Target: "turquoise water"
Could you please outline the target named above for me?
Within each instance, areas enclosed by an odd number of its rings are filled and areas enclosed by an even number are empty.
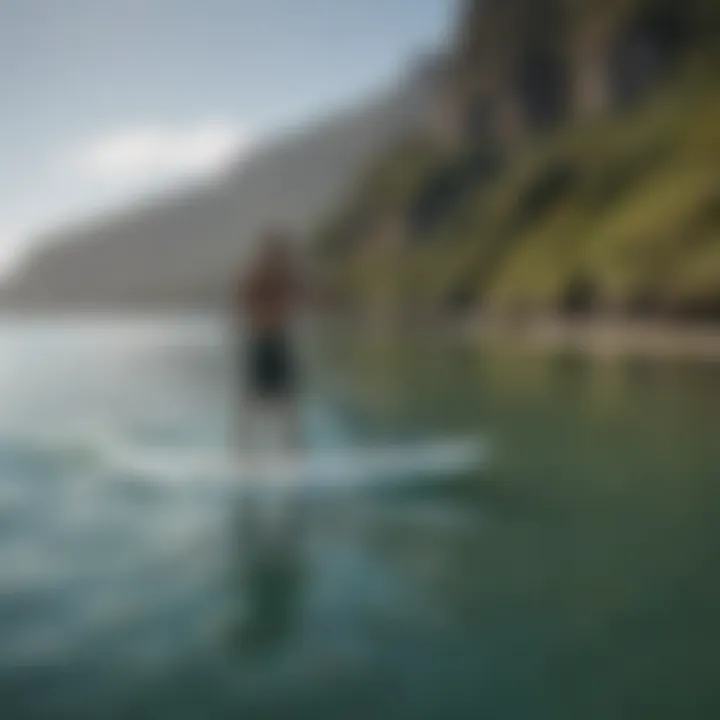
[[[376,483],[349,491],[296,491],[277,533],[265,534],[263,517],[243,511],[236,491],[208,473],[183,471],[193,454],[221,451],[234,442],[236,402],[227,343],[220,328],[200,322],[5,325],[0,330],[0,635],[0,704],[3,720],[40,717],[197,718],[479,718],[716,718],[720,707],[716,678],[720,667],[720,522],[720,364],[638,360],[593,360],[427,342],[339,351],[316,376],[303,406],[303,431],[309,449],[416,440],[481,431],[492,449],[491,466],[416,486]],[[126,460],[149,453],[167,460],[149,471]]]

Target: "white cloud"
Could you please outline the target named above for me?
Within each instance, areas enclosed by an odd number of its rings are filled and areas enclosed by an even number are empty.
[[[93,139],[75,148],[72,154],[73,167],[86,175],[97,178],[121,181],[171,179],[176,177],[206,175],[220,170],[252,145],[252,135],[247,130],[225,122],[209,122],[186,128],[171,128],[156,126],[141,126],[119,129]]]
[[[120,128],[97,136],[61,152],[39,177],[46,181],[36,183],[32,194],[19,203],[4,208],[0,230],[0,283],[22,263],[35,238],[85,215],[98,214],[110,207],[119,206],[160,185],[184,178],[207,176],[219,171],[255,146],[255,138],[248,130],[228,122],[213,121],[182,127],[168,127],[149,125]]]

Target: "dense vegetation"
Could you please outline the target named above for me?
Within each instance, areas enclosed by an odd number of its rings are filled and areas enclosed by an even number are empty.
[[[409,139],[370,170],[357,192],[319,234],[317,245],[337,281],[340,295],[351,308],[381,311],[384,316],[423,317],[478,310],[504,314],[605,313],[720,318],[720,104],[715,37],[690,37],[683,53],[667,51],[668,65],[641,88],[623,67],[615,75],[620,100],[587,117],[569,113],[535,130],[508,149],[489,133],[466,136],[450,151],[430,135]],[[542,110],[545,94],[534,105]],[[619,64],[622,53],[611,59]]]

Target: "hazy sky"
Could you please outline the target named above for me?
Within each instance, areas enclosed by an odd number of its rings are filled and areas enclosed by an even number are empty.
[[[457,0],[0,0],[0,268],[11,263],[33,234],[188,177],[210,173],[239,152],[284,127],[344,105],[392,80],[411,57],[442,42],[452,26]]]

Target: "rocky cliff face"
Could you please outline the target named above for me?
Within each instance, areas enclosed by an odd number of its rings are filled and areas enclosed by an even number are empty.
[[[684,53],[699,46],[706,31],[707,3],[695,0],[602,0],[476,0],[467,4],[457,40],[456,69],[458,112],[463,121],[461,127],[469,137],[494,135],[511,143],[526,140],[534,133],[566,120],[611,111],[636,100],[663,77]]]
[[[356,230],[373,226],[373,217],[394,216],[400,237],[394,243],[406,249],[382,260],[382,247],[376,247],[375,267],[405,278],[390,306],[430,308],[433,314],[481,308],[513,313],[598,311],[720,315],[720,104],[716,90],[720,72],[720,5],[709,0],[473,0],[465,4],[454,45],[450,77],[443,96],[444,134],[415,140],[415,156],[395,150],[379,163],[359,194],[351,199],[339,217],[353,217],[353,232],[337,221],[319,238],[319,248],[339,271],[349,303],[357,304],[373,293],[372,284],[354,274],[361,246],[365,265],[374,236]]]

